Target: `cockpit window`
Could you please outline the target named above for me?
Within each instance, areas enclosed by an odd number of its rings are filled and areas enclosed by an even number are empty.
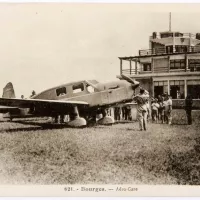
[[[78,93],[84,91],[84,84],[83,83],[79,83],[72,86],[73,93]]]
[[[87,90],[89,93],[93,93],[94,91],[94,89],[91,85],[87,84],[86,85]]]
[[[100,83],[96,80],[87,80],[88,82],[93,84],[97,84]]]
[[[63,96],[67,94],[66,87],[61,87],[63,88],[56,89],[56,92],[57,96]]]

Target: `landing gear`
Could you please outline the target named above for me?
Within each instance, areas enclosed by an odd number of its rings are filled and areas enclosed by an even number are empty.
[[[13,118],[11,117],[10,116],[9,121],[12,122]]]
[[[104,109],[103,108],[102,113],[103,117],[100,119],[99,119],[97,123],[101,125],[112,125],[114,122],[114,118],[110,116],[108,116],[106,110]]]
[[[101,125],[112,125],[115,121],[113,117],[109,116],[108,115],[105,108],[99,110],[99,112],[94,111],[96,112],[91,111],[90,115],[87,113],[85,113],[85,118],[79,116],[79,114],[78,107],[74,105],[73,110],[68,116],[68,117],[70,120],[66,123],[66,121],[65,119],[64,121],[64,115],[54,115],[54,122],[57,123],[61,123],[61,124],[65,123],[69,126],[70,127],[85,127],[86,125],[90,126],[94,126],[98,124]],[[97,119],[97,115],[98,113],[100,117],[100,113],[101,113],[101,117],[98,121]],[[83,112],[82,114],[84,114]],[[87,118],[87,122],[86,120]]]
[[[96,115],[91,116],[93,117],[88,118],[87,123],[87,125],[91,127],[91,126],[95,126],[97,124]]]
[[[57,114],[54,118],[54,123],[56,123],[57,125],[59,117]]]
[[[51,123],[60,124],[64,124],[65,122],[65,120],[66,116],[64,115],[55,115],[49,119],[51,122]]]
[[[70,121],[66,124],[71,127],[83,127],[87,125],[87,123],[85,119],[79,116],[79,114],[77,106],[74,106],[74,108],[73,112],[70,116],[71,121]]]
[[[64,123],[65,115],[60,115],[60,123],[64,124],[62,123]]]

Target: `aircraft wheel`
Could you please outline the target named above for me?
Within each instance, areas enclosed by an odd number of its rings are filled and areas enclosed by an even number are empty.
[[[77,118],[67,123],[69,125],[67,126],[74,127],[82,127],[87,125],[87,123],[85,119],[80,117]]]
[[[110,116],[106,116],[98,120],[98,124],[103,125],[110,125],[114,123],[114,118]]]

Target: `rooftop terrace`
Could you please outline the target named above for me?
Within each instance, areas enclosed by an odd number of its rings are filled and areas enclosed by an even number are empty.
[[[177,46],[173,46],[175,47],[169,50],[165,47],[156,48],[152,49],[139,50],[139,56],[148,56],[155,55],[170,54],[175,53],[173,54],[180,53],[196,53],[194,52],[199,53],[200,51],[200,46],[183,46],[179,47]]]

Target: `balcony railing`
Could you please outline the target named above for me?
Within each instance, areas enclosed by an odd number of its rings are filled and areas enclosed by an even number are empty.
[[[174,47],[174,49],[167,50],[165,47],[161,48],[150,49],[144,50],[139,50],[139,56],[143,56],[156,55],[166,54],[179,53],[185,53],[194,52],[199,53],[200,51],[200,46],[194,47],[190,46],[189,48],[189,46],[183,49],[176,49],[176,47]]]
[[[138,68],[137,72],[135,69],[129,70],[131,69],[122,69],[121,74],[128,75],[141,75],[148,74],[157,73],[159,72],[147,71],[139,70]],[[170,73],[177,72],[175,73],[180,72],[178,73],[187,72],[200,72],[200,67],[194,67],[196,68],[189,66],[188,66],[189,68],[187,70],[183,69],[179,69],[171,70],[170,68],[169,72],[165,72],[161,70],[160,69],[159,73]]]
[[[139,71],[138,69],[136,72],[136,69],[122,69],[122,74],[127,75],[134,75],[140,72]]]
[[[183,36],[181,37],[188,38],[196,39],[196,38],[195,34],[189,33],[183,33]],[[177,37],[176,34],[175,37]],[[197,39],[198,39],[198,38],[197,37]]]
[[[196,39],[200,39],[198,36],[198,34],[194,35],[196,34],[188,33],[182,33],[177,32],[173,33],[169,33],[163,34],[164,33],[159,34],[161,33],[157,33],[153,36],[148,37],[151,39],[149,40],[154,39],[169,38],[173,37],[180,38],[180,37],[183,38],[189,38]]]

